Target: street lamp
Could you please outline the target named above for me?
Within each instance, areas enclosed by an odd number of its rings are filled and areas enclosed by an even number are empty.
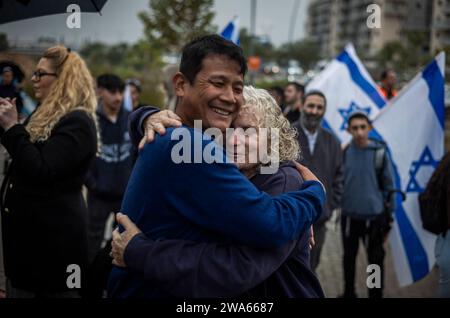
[[[295,28],[296,20],[297,19],[300,2],[300,0],[294,0],[294,6],[291,14],[289,31],[288,36],[288,41],[290,44],[293,40],[293,36]]]

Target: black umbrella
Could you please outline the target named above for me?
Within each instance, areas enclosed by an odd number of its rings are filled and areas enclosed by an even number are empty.
[[[24,74],[20,67],[15,63],[11,61],[0,61],[0,75],[1,75],[5,67],[10,67],[14,75],[14,78],[19,82],[21,82],[23,80],[24,76]]]
[[[107,0],[0,0],[0,24],[2,24],[16,21],[26,19],[48,15],[56,14],[67,13],[67,7],[71,4],[76,4],[80,6],[81,12],[100,12]]]

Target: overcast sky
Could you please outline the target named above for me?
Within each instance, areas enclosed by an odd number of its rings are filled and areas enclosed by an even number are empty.
[[[6,33],[11,42],[18,41],[22,43],[34,40],[41,36],[49,36],[59,39],[63,37],[66,43],[72,43],[79,44],[88,39],[92,41],[102,41],[108,43],[126,42],[133,43],[143,35],[143,27],[136,15],[140,10],[148,10],[148,0],[109,0],[104,7],[101,15],[93,13],[83,13],[81,17],[81,29],[67,29],[66,24],[67,14],[49,16],[31,19],[0,25],[0,32]],[[295,0],[257,0],[257,7],[256,30],[258,35],[265,34],[269,35],[273,43],[277,45],[287,42],[288,38],[289,23]],[[215,0],[214,9],[216,15],[213,23],[221,29],[237,14],[240,18],[241,27],[250,28],[250,0]],[[310,0],[300,0],[294,35],[294,39],[304,38],[304,33],[307,4]]]

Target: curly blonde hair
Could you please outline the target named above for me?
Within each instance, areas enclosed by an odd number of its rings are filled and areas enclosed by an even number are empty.
[[[269,150],[271,158],[278,158],[279,162],[283,162],[298,159],[300,155],[300,148],[297,139],[297,132],[291,125],[287,119],[282,113],[281,109],[269,92],[263,89],[258,89],[251,86],[244,86],[244,92],[245,105],[241,108],[245,110],[246,107],[257,107],[258,113],[263,115],[259,120],[259,128],[275,129],[279,129],[279,139],[278,144],[269,141],[270,146]],[[270,137],[270,133],[267,135]]]
[[[52,85],[48,95],[32,116],[26,128],[30,135],[30,140],[33,142],[46,140],[50,137],[52,129],[61,118],[68,113],[75,110],[81,110],[86,112],[94,121],[98,131],[98,127],[96,113],[97,101],[94,88],[94,80],[89,71],[83,59],[77,54],[62,46],[57,46],[49,48],[45,51],[42,57],[48,59],[57,76],[56,80]]]

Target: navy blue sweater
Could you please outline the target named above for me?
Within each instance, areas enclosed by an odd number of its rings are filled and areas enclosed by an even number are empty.
[[[175,163],[171,156],[173,147],[179,145],[177,140],[171,140],[171,135],[175,128],[169,128],[164,136],[160,136],[152,143],[145,146],[137,161],[129,182],[121,210],[130,217],[149,239],[156,240],[179,239],[206,242],[212,241],[223,242],[238,242],[261,248],[278,247],[294,240],[320,216],[325,199],[325,195],[322,185],[318,182],[305,182],[302,186],[302,190],[274,197],[260,191],[242,175],[234,164],[226,163]],[[141,275],[116,267],[111,272],[108,290],[111,297],[158,297],[169,296],[149,282],[144,282]],[[202,152],[225,155],[224,151],[200,131],[185,127],[180,130],[189,141],[188,157],[194,158],[194,150],[198,141]]]
[[[126,249],[124,255],[125,261],[130,269],[143,275],[145,280],[150,282],[176,297],[188,298],[195,297],[234,297],[240,294],[244,297],[280,297],[311,298],[324,297],[323,291],[317,278],[310,268],[309,229],[302,234],[298,240],[277,249],[258,249],[236,244],[206,243],[178,240],[152,241],[147,238],[141,233],[131,240]],[[253,184],[263,191],[271,195],[278,195],[285,192],[299,189],[301,185],[301,177],[291,162],[281,165],[277,173],[270,175],[257,175],[250,179]]]

